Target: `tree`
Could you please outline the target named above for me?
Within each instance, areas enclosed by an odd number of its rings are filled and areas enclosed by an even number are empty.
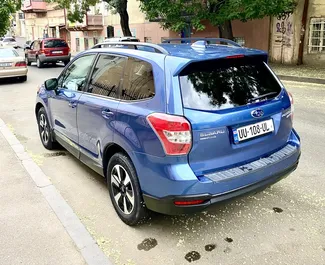
[[[205,29],[204,22],[207,21],[213,25],[218,27],[219,31],[219,36],[224,38],[233,39],[233,33],[231,25],[231,20],[240,20],[244,22],[254,19],[259,19],[268,16],[276,16],[280,14],[289,13],[293,11],[296,5],[296,0],[209,0],[151,0],[141,0],[140,8],[146,15],[149,20],[159,20],[163,28],[178,31],[183,30],[187,25],[191,25],[195,30],[201,30]]]
[[[5,35],[10,27],[11,20],[10,19],[11,14],[15,13],[16,11],[20,9],[21,5],[21,0],[0,0],[0,36],[1,36]]]
[[[61,8],[66,8],[68,11],[68,20],[72,22],[83,22],[84,17],[89,10],[90,6],[94,6],[101,1],[99,0],[47,0],[47,2],[53,2],[58,3]],[[120,17],[120,23],[122,31],[124,36],[132,36],[129,26],[129,17],[127,9],[127,0],[102,0],[108,4],[108,8],[114,13],[118,13]]]

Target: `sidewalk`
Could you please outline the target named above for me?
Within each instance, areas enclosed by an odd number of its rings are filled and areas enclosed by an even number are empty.
[[[15,137],[0,118],[0,241],[0,264],[15,265],[85,265],[110,264],[91,237],[86,229],[41,170],[32,160]]]
[[[314,67],[303,65],[299,66],[295,65],[287,65],[271,63],[269,65],[278,76],[280,79],[290,81],[305,82],[321,84],[325,84],[325,66],[323,67]]]

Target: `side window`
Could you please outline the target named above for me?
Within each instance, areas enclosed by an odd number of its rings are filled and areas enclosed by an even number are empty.
[[[100,55],[95,67],[93,73],[89,87],[88,92],[94,94],[110,97],[117,98],[117,93],[120,82],[123,72],[125,64],[127,59],[126,58],[109,55]]]
[[[139,100],[143,99],[152,98],[155,94],[155,88],[154,83],[153,72],[151,64],[147,62],[137,59],[133,58],[129,58],[128,60],[126,69],[123,81],[123,88],[121,92],[121,98],[124,100]]]
[[[39,41],[35,41],[33,44],[33,50],[40,50],[40,42]]]
[[[61,89],[65,89],[79,91],[83,90],[87,82],[87,78],[88,74],[92,67],[94,59],[97,56],[93,54],[89,55],[87,55],[80,58],[79,58],[72,63],[60,77],[59,80],[59,86]]]

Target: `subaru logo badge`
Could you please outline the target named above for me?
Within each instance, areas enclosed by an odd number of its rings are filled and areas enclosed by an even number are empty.
[[[251,113],[251,116],[255,118],[259,118],[263,116],[264,115],[264,111],[261,109],[255,109],[257,110],[253,110]]]

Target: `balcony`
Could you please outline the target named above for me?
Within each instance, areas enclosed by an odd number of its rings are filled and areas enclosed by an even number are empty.
[[[22,11],[25,12],[31,12],[35,13],[40,12],[47,12],[47,5],[45,1],[46,0],[25,0],[23,6]]]
[[[88,15],[86,16],[87,22],[87,28],[96,30],[97,29],[103,29],[103,15]]]

